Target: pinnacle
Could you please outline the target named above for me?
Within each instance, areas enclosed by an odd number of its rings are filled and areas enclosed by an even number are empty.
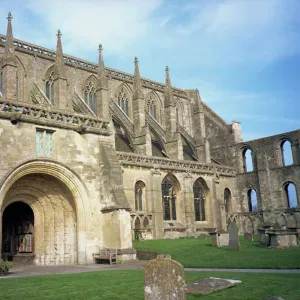
[[[101,42],[99,45],[99,51],[103,51],[103,48]]]
[[[58,29],[57,33],[57,37],[60,38],[61,38],[62,35],[60,29]]]
[[[7,20],[8,18],[9,23],[13,18],[13,17],[10,11],[8,14]]]

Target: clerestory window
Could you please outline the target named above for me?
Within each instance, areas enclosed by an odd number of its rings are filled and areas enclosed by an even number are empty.
[[[52,72],[49,76],[49,77],[46,82],[46,95],[47,97],[50,101],[53,106],[54,106],[55,101],[54,88],[54,72]]]
[[[157,120],[157,111],[156,100],[152,98],[154,97],[151,95],[150,95],[148,100],[147,103],[147,110],[152,117],[156,120]]]
[[[90,81],[86,87],[84,94],[84,100],[85,102],[96,115],[97,112],[97,106],[96,91],[94,85],[92,81]]]
[[[117,99],[118,97],[118,104],[128,117],[129,113],[129,98],[127,93],[124,88],[125,87],[122,87],[119,93]]]

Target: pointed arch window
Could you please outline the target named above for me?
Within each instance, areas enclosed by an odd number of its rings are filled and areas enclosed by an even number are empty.
[[[85,102],[96,115],[97,112],[97,107],[96,90],[94,84],[91,80],[86,87],[84,93],[84,100]]]
[[[47,97],[50,101],[53,106],[54,106],[55,101],[54,92],[54,72],[51,72],[48,79],[47,78],[46,85],[46,95]]]
[[[249,212],[253,212],[257,211],[258,206],[257,201],[257,195],[255,190],[253,189],[249,189],[248,192],[248,204]]]
[[[227,187],[224,191],[224,196],[225,212],[227,213],[231,211],[231,193],[229,189]]]
[[[253,153],[251,149],[249,148],[245,148],[243,152],[243,170],[246,174],[246,172],[250,172],[254,171],[253,157]]]
[[[205,202],[205,193],[203,188],[199,182],[196,182],[194,185],[193,189],[194,195],[194,201],[195,217],[195,221],[206,221]]]
[[[1,69],[0,74],[0,96],[3,97],[3,73]]]
[[[135,185],[135,210],[138,211],[143,211],[143,203],[145,191],[145,185],[142,181],[138,181]]]
[[[297,208],[299,207],[298,203],[296,187],[294,183],[289,182],[285,184],[284,188],[286,201],[288,206],[288,208]]]
[[[280,147],[281,151],[282,163],[283,166],[288,166],[293,164],[292,146],[290,141],[289,140],[285,140],[281,143]]]
[[[176,190],[174,186],[168,179],[164,179],[163,183],[162,184],[162,190],[163,206],[163,210],[164,220],[176,220]]]
[[[156,101],[153,96],[154,95],[150,95],[148,100],[147,103],[147,110],[150,115],[156,120],[157,120],[157,105]]]
[[[129,98],[127,93],[124,88],[125,87],[122,87],[119,93],[117,99],[118,97],[118,104],[128,117],[129,113]]]

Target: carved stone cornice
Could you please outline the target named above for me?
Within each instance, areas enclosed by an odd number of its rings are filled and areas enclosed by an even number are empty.
[[[15,50],[50,60],[55,62],[56,55],[56,51],[22,41],[23,40],[14,39],[14,44]],[[98,64],[97,64],[68,55],[64,55],[63,57],[65,65],[67,65],[81,69],[89,71],[95,74],[99,73],[98,72]],[[117,70],[111,68],[105,67],[105,72],[108,78],[110,76],[115,79],[128,82],[133,83],[134,76],[131,74]],[[161,92],[165,92],[165,85],[145,78],[141,78],[142,83],[143,87],[150,88]],[[178,88],[172,87],[174,95],[175,96],[183,98],[188,98],[186,91]],[[5,47],[6,40],[6,36],[0,33],[0,46]]]
[[[16,116],[16,112],[20,116],[17,121],[32,123],[40,125],[55,127],[66,129],[73,130],[80,133],[91,133],[99,135],[111,135],[112,133],[109,127],[109,123],[103,121],[98,118],[79,114],[69,113],[61,110],[38,106],[20,102],[13,102],[8,100],[4,98],[0,98],[0,118],[4,119],[8,119],[12,120]]]
[[[215,174],[217,173],[222,176],[234,177],[236,174],[235,169],[230,167],[219,165],[198,163],[200,162],[186,161],[172,160],[165,158],[155,157],[151,157],[147,156],[124,152],[117,152],[118,159],[123,166],[135,166],[147,168],[151,169],[156,168],[163,170],[173,170],[175,171],[196,173]]]

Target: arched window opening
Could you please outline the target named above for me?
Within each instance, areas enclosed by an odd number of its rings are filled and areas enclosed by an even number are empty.
[[[163,210],[164,220],[176,220],[176,199],[177,195],[175,186],[174,185],[169,179],[170,178],[165,178],[162,183],[162,190],[163,206]]]
[[[231,193],[229,189],[227,187],[224,191],[224,196],[225,212],[227,213],[231,212]]]
[[[0,75],[0,96],[3,97],[3,73],[1,70]]]
[[[257,195],[255,190],[254,189],[250,189],[249,191],[248,189],[248,204],[249,212],[253,212],[257,211],[258,206],[257,199]]]
[[[55,101],[54,96],[54,72],[50,72],[52,73],[50,74],[48,80],[46,82],[46,95],[47,97],[50,101],[53,106],[54,106]]]
[[[147,102],[147,110],[150,115],[156,120],[157,120],[157,105],[156,101],[153,96],[152,93],[149,97],[149,98]]]
[[[284,166],[288,166],[293,164],[292,146],[290,142],[291,141],[286,140],[281,143],[281,147],[282,165]]]
[[[122,127],[117,123],[113,122],[114,126],[115,136],[115,145],[116,151],[129,152],[134,152],[131,144],[126,132],[123,127]]]
[[[179,99],[178,98],[175,102],[176,114],[176,122],[181,125],[183,125],[183,112],[181,104]]]
[[[252,150],[248,148],[243,151],[243,168],[245,173],[248,172],[252,172],[254,170],[253,165],[253,163]]]
[[[97,103],[96,94],[96,90],[92,81],[90,81],[86,87],[84,93],[84,100],[85,102],[96,115],[97,112]]]
[[[128,117],[129,113],[129,98],[127,93],[124,87],[122,87],[119,93],[117,99],[118,97],[118,104]]]
[[[143,227],[145,228],[149,226],[150,224],[148,217],[145,217],[143,223]]]
[[[143,206],[145,191],[145,185],[142,181],[138,181],[135,185],[135,210],[138,211],[143,211]]]
[[[194,184],[193,188],[194,198],[195,219],[195,221],[206,221],[206,217],[205,204],[206,198],[204,189],[201,183],[197,180]]]
[[[297,194],[296,187],[293,183],[287,183],[284,187],[287,204],[289,208],[298,208],[299,205],[298,204]]]

